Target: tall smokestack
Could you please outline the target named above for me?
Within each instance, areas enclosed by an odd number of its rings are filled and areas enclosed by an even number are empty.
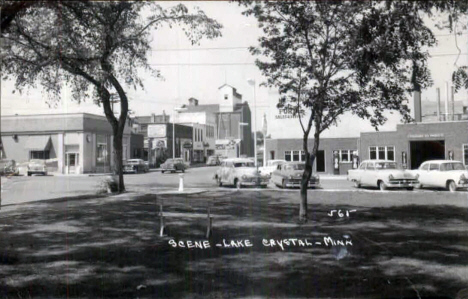
[[[445,100],[445,121],[449,120],[449,103],[448,105],[449,99],[449,88],[448,81],[446,81],[445,84],[446,95]]]
[[[454,96],[455,90],[454,86],[451,86],[451,108],[452,118],[450,119],[455,120],[455,111]]]
[[[414,116],[415,122],[420,122],[422,121],[421,104],[421,92],[419,91],[414,91],[413,95],[414,101]]]
[[[438,88],[436,89],[437,93],[437,121],[440,121],[440,96],[441,98],[440,92],[440,88]]]

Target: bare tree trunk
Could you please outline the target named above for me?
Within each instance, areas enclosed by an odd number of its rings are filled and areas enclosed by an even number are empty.
[[[319,146],[319,133],[317,128],[314,137],[314,145],[311,153],[309,153],[308,148],[308,135],[305,134],[303,138],[303,149],[305,153],[305,170],[304,170],[301,182],[301,188],[300,192],[301,196],[300,210],[299,213],[299,220],[302,224],[308,221],[307,205],[307,196],[308,184],[313,172],[313,167]]]
[[[120,126],[117,131],[118,132],[113,132],[113,145],[115,154],[114,155],[114,174],[118,175],[118,188],[117,192],[121,193],[125,191],[124,181],[123,176],[123,147],[122,143],[123,139],[123,127],[121,130]]]

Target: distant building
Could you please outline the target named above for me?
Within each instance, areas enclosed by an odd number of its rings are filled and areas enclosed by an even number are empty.
[[[113,137],[112,128],[105,117],[86,113],[70,114],[26,115],[1,116],[1,130],[2,158],[7,159],[13,159],[19,164],[34,159],[46,160],[49,172],[55,172],[64,174],[79,173],[95,173],[110,172],[114,165]],[[133,158],[132,151],[136,152],[144,146],[138,139],[138,134],[131,133],[132,121],[129,119],[124,130],[123,141],[123,160]],[[135,139],[131,142],[133,134]]]
[[[197,148],[194,147],[194,156],[200,161],[203,154],[204,159],[213,154],[217,154],[230,157],[238,157],[242,155],[249,156],[253,156],[253,143],[251,125],[251,114],[249,106],[247,102],[242,102],[242,97],[233,86],[225,84],[218,88],[218,104],[199,105],[197,99],[189,98],[189,104],[184,106],[187,110],[179,112],[176,116],[176,122],[190,125],[200,131],[200,137],[193,144],[198,143]],[[196,138],[195,132],[193,137]]]

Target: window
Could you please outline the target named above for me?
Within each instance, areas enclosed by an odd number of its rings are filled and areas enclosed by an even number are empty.
[[[285,151],[285,160],[288,161],[292,161],[291,156],[291,151]]]
[[[435,170],[439,170],[439,164],[430,164],[430,166],[429,170],[434,171]]]
[[[377,159],[376,147],[370,147],[369,152],[370,150],[370,159],[373,160]]]
[[[300,157],[299,155],[299,151],[293,151],[293,161],[299,161]]]
[[[101,166],[110,164],[109,163],[108,159],[107,140],[107,136],[103,135],[97,135],[96,140],[97,144],[96,147],[96,159],[97,165],[101,165]]]
[[[49,151],[30,151],[30,159],[42,159],[44,160],[49,159]]]
[[[303,161],[304,163],[305,159],[305,151],[301,151],[301,161]]]
[[[464,144],[463,147],[463,155],[464,159],[463,161],[465,166],[467,166],[468,164],[468,144]]]
[[[225,94],[224,96],[224,100],[228,100],[228,94]]]
[[[429,170],[429,164],[424,164],[421,168],[421,170]]]
[[[366,170],[375,170],[375,167],[373,163],[367,163]]]
[[[350,162],[352,161],[351,157],[354,150],[338,150],[339,158],[340,162]]]
[[[367,163],[362,163],[359,168],[360,169],[365,169]]]
[[[386,160],[395,161],[395,153],[394,155],[395,150],[393,146],[373,146],[369,147],[369,159],[374,160],[378,159],[382,160]]]

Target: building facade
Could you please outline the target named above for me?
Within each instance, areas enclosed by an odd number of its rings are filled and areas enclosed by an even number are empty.
[[[112,129],[106,118],[101,116],[84,113],[71,114],[29,115],[2,116],[1,123],[2,130],[1,135],[3,159],[14,159],[19,165],[32,159],[39,159],[46,160],[49,172],[53,172],[65,174],[96,173],[111,172],[114,165],[113,156],[114,155]],[[131,124],[129,120],[124,130],[123,143],[123,160],[130,159],[134,148],[142,148],[142,144],[138,145],[138,141],[131,142]]]

